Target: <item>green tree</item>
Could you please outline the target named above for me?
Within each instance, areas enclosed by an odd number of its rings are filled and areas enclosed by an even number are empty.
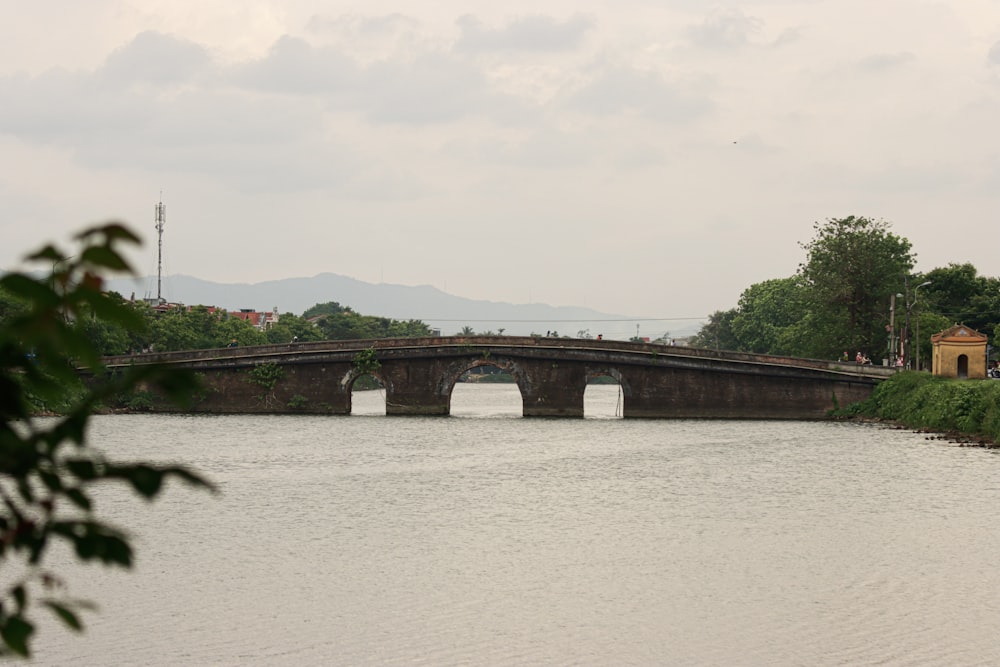
[[[0,323],[22,313],[29,307],[25,301],[16,297],[7,290],[0,286]]]
[[[406,337],[427,336],[431,334],[428,326],[419,320],[400,321],[391,318],[361,315],[349,309],[345,309],[341,312],[319,316],[315,321],[326,340],[342,340],[399,337]]]
[[[352,309],[348,306],[342,306],[338,302],[333,301],[320,304],[318,303],[303,312],[302,317],[306,319],[311,319],[326,315],[331,315],[345,313],[353,313]]]
[[[156,351],[172,351],[210,348],[217,346],[214,329],[218,323],[218,316],[203,305],[188,309],[177,307],[155,315],[152,327],[151,344]]]
[[[265,331],[268,342],[276,344],[283,343],[288,343],[295,339],[299,342],[319,341],[323,339],[322,331],[314,323],[302,317],[291,314],[282,314],[278,322]]]
[[[127,329],[140,329],[145,322],[136,311],[102,291],[104,272],[130,270],[118,249],[119,244],[139,242],[136,236],[118,224],[89,229],[77,236],[81,249],[67,254],[50,244],[27,259],[52,267],[49,277],[41,279],[17,271],[0,277],[0,290],[21,306],[5,310],[0,322],[0,565],[0,655],[30,656],[35,630],[34,611],[39,606],[50,611],[70,629],[82,629],[79,612],[90,605],[67,597],[61,576],[47,567],[45,557],[53,543],[67,543],[81,560],[128,568],[132,563],[132,548],[123,531],[97,518],[89,492],[96,484],[108,481],[124,482],[146,499],[158,496],[167,478],[174,477],[205,488],[210,484],[184,467],[114,462],[89,447],[86,436],[89,419],[102,401],[141,385],[154,386],[176,401],[189,400],[198,386],[192,374],[155,366],[135,367],[111,376],[102,365],[101,350],[79,324],[93,318]],[[39,411],[61,413],[57,419],[37,419]],[[89,372],[90,382],[83,382],[80,368]]]
[[[903,289],[904,277],[910,274],[915,259],[909,241],[892,233],[887,222],[851,216],[814,224],[816,234],[813,240],[802,245],[807,254],[806,262],[799,266],[798,275],[804,286],[805,305],[811,314],[813,327],[804,354],[823,358],[836,358],[846,348],[871,354],[887,352],[888,340],[885,332],[891,295]]]
[[[733,331],[733,322],[738,312],[736,308],[725,311],[716,311],[711,314],[708,319],[691,341],[692,346],[720,350],[740,350],[738,340]]]
[[[752,285],[742,293],[732,323],[732,332],[739,350],[760,353],[795,355],[802,353],[799,325],[806,316],[802,283],[796,277],[773,279]]]
[[[239,346],[256,345],[262,345],[268,342],[266,334],[247,321],[227,314],[218,319],[211,331],[211,343],[206,347],[224,347],[234,340]]]
[[[919,328],[921,340],[915,343],[918,347],[914,347],[913,352],[915,357],[918,353],[921,360],[921,369],[930,370],[933,351],[930,338],[934,334],[949,328],[953,323],[947,318],[937,313],[922,308],[914,317],[914,333],[916,333],[916,321],[919,317]],[[985,331],[981,333],[990,333]]]
[[[921,282],[928,281],[932,283],[919,290],[918,307],[923,312],[934,312],[948,320],[949,325],[963,323],[982,333],[991,334],[993,329],[1000,323],[1000,279],[979,276],[976,268],[971,263],[959,264],[952,263],[945,267],[935,268],[917,279]]]

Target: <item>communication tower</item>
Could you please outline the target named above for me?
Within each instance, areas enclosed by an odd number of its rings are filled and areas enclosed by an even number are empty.
[[[164,302],[162,296],[162,252],[163,248],[162,239],[166,216],[166,208],[162,201],[162,193],[161,200],[155,205],[155,225],[158,235],[158,255],[157,278],[157,304],[161,306]]]

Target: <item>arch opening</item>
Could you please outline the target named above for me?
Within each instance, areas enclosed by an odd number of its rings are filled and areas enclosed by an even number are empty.
[[[957,378],[968,378],[969,374],[969,359],[967,355],[962,354],[957,357]]]
[[[473,417],[521,417],[523,413],[523,400],[520,388],[509,370],[497,364],[480,361],[469,365],[463,370],[451,387],[449,412],[451,416]]]
[[[611,419],[622,418],[624,414],[624,392],[619,373],[615,371],[602,371],[588,375],[584,396],[584,418],[601,419]]]
[[[357,376],[351,383],[351,393],[350,414],[363,416],[380,415],[386,415],[386,395],[383,383],[376,376],[369,374]]]

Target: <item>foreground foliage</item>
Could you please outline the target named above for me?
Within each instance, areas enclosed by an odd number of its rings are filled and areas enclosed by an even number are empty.
[[[902,372],[877,386],[869,401],[851,406],[849,413],[894,421],[916,429],[925,429],[943,432],[957,432],[965,435],[982,437],[1000,443],[1000,381],[973,379],[960,380],[936,376],[926,373]]]
[[[103,293],[102,273],[130,270],[117,246],[139,240],[121,225],[107,225],[85,231],[76,238],[81,247],[70,254],[49,245],[27,259],[52,267],[49,277],[40,279],[26,273],[9,273],[0,278],[0,290],[17,306],[7,310],[0,322],[0,567],[0,655],[30,656],[35,627],[32,611],[39,606],[49,610],[69,628],[79,631],[83,626],[78,612],[92,605],[70,598],[59,575],[45,567],[45,555],[54,543],[66,542],[80,560],[128,568],[134,556],[126,533],[96,517],[91,491],[98,484],[110,481],[125,483],[146,500],[158,496],[170,476],[200,487],[211,488],[208,482],[182,466],[113,462],[94,450],[85,439],[88,421],[105,399],[151,384],[182,406],[196,390],[194,375],[148,365],[109,377],[102,366],[101,349],[90,336],[101,325],[134,333],[142,328],[144,319],[120,299]],[[92,381],[82,382],[78,368],[90,369]],[[38,417],[56,412],[58,417]]]

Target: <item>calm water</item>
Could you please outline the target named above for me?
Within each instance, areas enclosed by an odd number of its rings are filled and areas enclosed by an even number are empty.
[[[731,421],[637,421],[614,419],[618,387],[589,388],[586,420],[521,419],[516,387],[458,385],[450,418],[388,418],[376,392],[355,396],[356,415],[348,417],[102,417],[95,422],[91,438],[113,457],[185,461],[217,482],[223,493],[214,497],[176,485],[151,506],[109,488],[98,508],[133,529],[140,559],[131,574],[83,567],[72,571],[71,592],[101,604],[82,637],[46,626],[37,645],[38,663],[57,665],[974,665],[1000,663],[1000,529],[1000,458],[995,451],[956,447],[905,431],[845,424]]]

